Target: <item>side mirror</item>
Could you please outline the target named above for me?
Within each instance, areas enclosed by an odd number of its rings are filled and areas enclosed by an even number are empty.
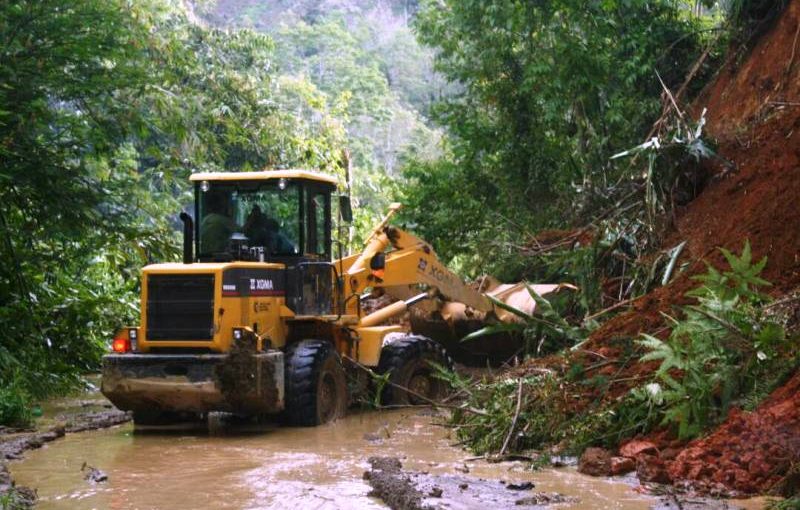
[[[340,215],[343,221],[348,223],[352,223],[353,219],[351,200],[349,195],[339,195],[339,205]]]

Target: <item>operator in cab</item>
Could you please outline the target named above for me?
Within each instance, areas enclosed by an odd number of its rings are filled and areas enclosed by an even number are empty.
[[[230,237],[237,229],[236,223],[229,215],[228,210],[227,195],[223,192],[216,192],[210,191],[206,199],[206,212],[202,219],[200,226],[201,238],[201,245],[200,249],[202,253],[213,254],[227,251],[228,243]]]
[[[261,246],[265,247],[268,253],[274,255],[295,255],[297,251],[296,247],[283,232],[281,232],[279,222],[263,213],[259,205],[255,204],[247,218],[244,227],[244,231],[249,241],[250,246]]]

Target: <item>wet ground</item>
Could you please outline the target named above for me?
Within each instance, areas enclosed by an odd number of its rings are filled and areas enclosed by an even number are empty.
[[[435,507],[464,508],[486,507],[484,502],[495,501],[494,508],[509,506],[511,501],[534,497],[539,493],[556,493],[569,497],[556,508],[605,509],[645,509],[658,503],[657,499],[637,491],[635,479],[613,480],[587,477],[570,468],[530,471],[521,463],[488,464],[482,461],[465,461],[469,454],[451,444],[447,429],[434,424],[430,413],[417,410],[357,413],[329,425],[313,428],[291,428],[233,425],[213,419],[211,430],[150,433],[134,433],[130,423],[102,430],[75,433],[25,453],[24,459],[8,464],[17,484],[37,488],[40,509],[134,509],[159,508],[182,509],[209,508],[251,509],[290,508],[304,509],[365,508],[387,508],[383,501],[370,496],[371,488],[362,476],[370,467],[368,459],[374,456],[390,456],[400,458],[404,469],[414,473],[427,497],[439,487],[444,493],[425,500]],[[100,471],[109,478],[100,484],[86,479],[89,467]],[[464,483],[480,496],[477,501],[464,497]],[[512,490],[507,485],[533,482],[534,489]],[[763,506],[754,500],[748,508]]]
[[[367,496],[371,489],[362,479],[370,455],[393,455],[403,457],[406,468],[445,474],[464,471],[466,453],[447,445],[446,430],[430,425],[431,418],[413,413],[394,412],[390,413],[367,413],[349,417],[331,425],[308,429],[277,428],[273,430],[246,433],[239,427],[218,429],[216,435],[190,434],[133,434],[130,426],[68,437],[41,450],[29,452],[23,462],[11,465],[11,471],[18,483],[39,488],[40,508],[196,508],[203,506],[224,508],[382,508],[381,502]],[[485,465],[466,463],[471,475],[517,481],[535,479],[542,490],[580,492],[590,504],[579,508],[648,508],[648,501],[623,484],[587,479],[572,472],[529,473],[508,473],[509,465]],[[108,473],[109,481],[103,484],[87,484],[80,469],[84,462]]]

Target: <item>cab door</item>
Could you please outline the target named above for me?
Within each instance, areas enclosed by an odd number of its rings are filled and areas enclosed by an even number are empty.
[[[308,182],[304,187],[302,203],[303,211],[302,218],[302,256],[300,261],[287,275],[290,280],[288,287],[292,290],[292,295],[287,304],[298,315],[329,315],[333,313],[333,293],[334,275],[333,268],[330,264],[331,256],[331,195],[333,187]]]

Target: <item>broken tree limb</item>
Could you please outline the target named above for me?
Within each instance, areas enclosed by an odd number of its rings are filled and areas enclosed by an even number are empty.
[[[499,454],[500,456],[504,455],[507,448],[515,430],[521,409],[522,392],[523,384],[523,379],[519,377],[518,384],[516,406],[515,413],[513,417],[512,422]]]
[[[404,391],[434,407],[439,407],[447,409],[459,410],[464,411],[481,416],[488,416],[488,413],[482,410],[463,406],[441,403],[428,398],[414,391],[387,380],[385,382],[391,386]],[[349,361],[355,366],[367,372],[372,378],[380,378],[374,371],[346,355],[342,358]]]
[[[662,286],[666,285],[669,281],[676,265],[678,259],[683,250],[687,243],[687,241],[683,241],[672,250],[672,255],[668,264],[661,282]]]
[[[680,101],[687,88],[709,55],[712,49],[715,45],[719,37],[719,34],[714,40],[710,41],[706,48],[699,58],[696,60],[686,78],[674,96],[673,103]],[[645,140],[649,140],[653,138],[655,134],[666,119],[669,113],[670,108],[665,105],[662,110],[662,114],[653,125]],[[631,162],[632,165],[638,157],[635,155]]]
[[[605,309],[599,311],[595,313],[584,318],[583,321],[584,322],[594,319],[614,310],[621,307],[631,303],[635,301],[642,296],[637,296],[619,302]]]
[[[663,81],[660,75],[656,69],[655,73],[657,77],[660,84],[661,84],[664,91],[668,98],[671,102],[675,110],[680,118],[683,119],[684,115],[677,103],[675,98],[669,89]]]
[[[792,47],[792,51],[790,59],[785,70],[785,74],[788,75],[791,71],[794,64],[798,39],[798,36],[800,36],[800,25],[799,23],[794,36],[794,39]]]

